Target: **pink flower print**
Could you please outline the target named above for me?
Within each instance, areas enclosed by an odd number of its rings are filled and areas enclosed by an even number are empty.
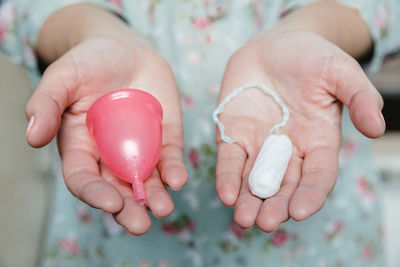
[[[189,222],[186,227],[186,229],[187,229],[192,232],[196,231],[197,227],[196,223],[192,221],[189,221]]]
[[[189,159],[191,164],[193,168],[197,168],[199,164],[199,158],[198,151],[196,149],[192,148],[191,148],[189,152]]]
[[[349,140],[344,143],[342,147],[342,151],[344,155],[344,156],[349,157],[354,156],[355,152],[356,153],[358,146],[355,140]]]
[[[155,16],[155,9],[156,5],[161,1],[159,0],[148,0],[148,5],[147,14],[148,18],[151,23],[154,23],[155,18],[154,14]]]
[[[77,215],[78,218],[81,222],[86,223],[90,223],[92,219],[91,215],[88,208],[85,206],[80,206],[82,207],[78,208]]]
[[[165,223],[167,224],[163,224],[161,228],[162,232],[167,235],[173,235],[177,234],[180,230],[177,226],[171,223]]]
[[[326,231],[325,238],[329,241],[330,241],[335,237],[342,232],[345,226],[344,222],[343,221],[339,221],[337,222],[331,223],[327,225],[327,229]]]
[[[2,24],[0,20],[0,43],[4,43],[6,39],[7,29],[3,23]]]
[[[286,242],[288,238],[288,234],[286,230],[279,230],[275,232],[274,233],[271,238],[271,242],[273,246],[278,247],[282,247]]]
[[[206,34],[205,38],[205,42],[209,45],[213,43],[214,42],[214,38],[211,34],[207,33],[209,34]]]
[[[209,93],[213,95],[217,95],[219,92],[221,88],[221,85],[218,83],[213,83],[209,86],[208,91]]]
[[[139,267],[151,267],[150,263],[147,261],[143,261],[145,260],[141,261],[140,260]]]
[[[376,27],[380,30],[387,28],[389,19],[390,12],[389,8],[385,5],[381,5],[383,6],[380,6],[375,14],[374,22]]]
[[[352,157],[356,154],[358,148],[358,144],[357,143],[354,139],[349,139],[351,140],[344,140],[342,143],[339,153],[339,160],[340,164],[348,162],[348,159]]]
[[[184,231],[187,230],[191,232],[195,231],[197,227],[195,223],[186,215],[184,215],[172,221],[163,223],[161,227],[161,230],[167,235],[174,235],[179,234]]]
[[[14,26],[16,18],[16,12],[13,5],[9,2],[6,2],[0,6],[0,41],[1,43],[5,42],[7,33],[11,31],[13,26]]]
[[[205,6],[209,6],[208,5],[213,3],[217,1],[215,0],[204,0],[204,2]]]
[[[365,176],[359,176],[356,181],[356,187],[358,192],[361,197],[361,201],[362,205],[366,208],[370,208],[371,207],[377,202],[378,196],[378,195],[372,184],[367,180]]]
[[[158,263],[158,267],[171,267],[170,263],[169,263],[166,261],[161,261]]]
[[[195,102],[193,98],[189,96],[184,96],[183,99],[183,103],[185,108],[192,108],[195,104]]]
[[[187,54],[187,59],[188,63],[192,64],[192,65],[196,64],[200,62],[200,56],[197,52],[193,51],[192,51]]]
[[[23,37],[22,40],[23,50],[25,59],[26,59],[28,64],[29,63],[35,62],[36,57],[35,56],[33,50],[32,44],[30,44],[29,40],[25,37]]]
[[[263,7],[261,1],[262,0],[253,0],[253,5],[255,16],[256,22],[256,26],[257,24],[258,29],[261,29],[263,24]]]
[[[211,20],[207,17],[197,17],[192,19],[192,23],[195,28],[199,30],[204,30],[211,26]]]
[[[366,261],[371,261],[373,257],[373,250],[371,244],[367,244],[362,248],[361,255],[362,253],[362,258]]]
[[[336,233],[340,233],[344,228],[345,225],[344,222],[340,221],[336,223],[335,222],[334,228]]]
[[[246,230],[243,229],[239,226],[233,221],[232,220],[229,224],[229,232],[230,232],[238,238],[240,239],[245,237],[247,233]]]
[[[179,241],[186,242],[190,241],[192,237],[191,232],[189,230],[185,229],[184,230],[179,232],[180,233],[177,233],[176,237]]]
[[[223,1],[223,4],[220,0],[218,1],[214,0],[216,1],[210,1],[205,5],[206,7],[206,17],[200,18],[202,19],[204,24],[206,24],[205,27],[206,28],[216,21],[217,21],[223,18],[227,13],[230,8],[231,4],[231,1]]]
[[[110,0],[108,1],[120,10],[122,10],[122,5],[121,0]]]
[[[64,251],[72,255],[72,256],[76,256],[78,255],[80,250],[79,245],[75,239],[71,237],[66,237],[60,241],[59,246],[60,250]]]
[[[368,192],[370,190],[368,182],[364,176],[360,176],[359,178],[358,176],[357,183],[357,187],[360,192]]]

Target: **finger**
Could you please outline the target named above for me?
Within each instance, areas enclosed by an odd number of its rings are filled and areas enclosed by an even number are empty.
[[[251,158],[253,159],[248,159],[245,165],[245,169],[242,176],[242,184],[238,199],[234,211],[234,221],[241,227],[245,229],[251,228],[254,225],[257,215],[262,203],[261,199],[251,194],[248,183],[248,179],[250,172],[256,158]]]
[[[145,184],[146,196],[147,200],[146,205],[152,212],[155,217],[161,218],[165,217],[172,213],[174,209],[174,205],[172,199],[161,180],[158,171],[155,169],[149,177],[145,181],[144,186]],[[118,190],[122,196],[130,196],[134,201],[135,199],[133,193],[132,185],[125,181],[116,177],[106,166],[102,164],[101,170],[101,174],[107,182],[111,183]]]
[[[135,88],[148,88],[149,92],[153,94],[160,102],[163,108],[164,115],[163,118],[163,125],[162,148],[158,168],[162,179],[172,190],[179,190],[188,181],[188,176],[183,159],[183,144],[182,115],[181,106],[179,100],[179,93],[173,72],[167,61],[161,57],[156,56],[151,64],[144,64],[135,77]],[[158,78],[154,80],[153,73],[157,73]],[[163,88],[163,90],[158,89]]]
[[[149,178],[145,180],[145,185],[147,197],[147,202],[146,204],[152,212],[155,217],[161,218],[165,217],[171,214],[174,209],[174,205],[172,199],[170,195],[167,191],[163,183],[162,182],[158,171],[155,169]]]
[[[120,211],[123,206],[123,201],[121,196],[114,186],[100,177],[98,164],[94,157],[88,152],[77,150],[63,150],[62,155],[64,180],[67,187],[71,192],[75,196],[82,201],[95,208],[99,208],[108,213],[114,213]]]
[[[66,108],[71,102],[68,91],[76,87],[77,87],[78,81],[74,68],[66,58],[61,58],[47,68],[38,86],[29,100],[26,106],[26,115],[29,121],[30,121],[27,132],[26,137],[29,144],[34,147],[41,147],[47,144],[53,139],[56,134],[61,122],[61,118],[62,114]]]
[[[116,222],[126,229],[129,232],[133,235],[141,235],[145,233],[150,229],[151,225],[151,219],[147,210],[145,206],[137,204],[134,198],[132,188],[130,184],[118,178],[103,164],[101,164],[101,174],[104,179],[113,185],[119,192],[123,200],[123,208],[117,213],[113,215]]]
[[[149,214],[145,206],[137,204],[134,199],[132,193],[123,196],[124,204],[123,209],[119,212],[114,215],[116,222],[126,229],[130,233],[133,235],[141,235],[145,233],[150,229],[152,222]]]
[[[181,127],[174,125],[163,125],[163,144],[158,165],[159,172],[161,173],[161,177],[165,184],[167,184],[170,188],[174,190],[178,190],[184,185],[185,185],[188,179],[188,174],[186,168],[184,164],[183,153],[183,136],[180,130]]]
[[[259,212],[256,219],[256,224],[262,231],[267,232],[272,232],[276,230],[282,222],[283,223],[289,219],[289,202],[291,197],[297,186],[300,179],[301,173],[301,169],[303,160],[299,156],[294,156],[289,163],[285,176],[280,189],[278,193],[270,198],[266,199],[263,203]]]
[[[305,155],[302,171],[302,176],[298,186],[290,200],[289,207],[289,213],[292,218],[298,221],[304,220],[315,213],[323,207],[326,199],[332,190],[337,180],[338,158],[338,152],[335,147],[322,146],[316,148]]]
[[[333,65],[334,71],[332,72],[336,74],[336,90],[334,93],[338,99],[348,107],[351,119],[356,128],[367,137],[374,138],[380,137],[385,132],[385,122],[381,112],[383,105],[383,99],[366,75],[356,60],[346,55],[344,57],[339,59],[337,63]]]
[[[246,153],[243,148],[236,144],[221,143],[218,147],[217,159],[216,168],[216,187],[217,193],[221,201],[227,206],[231,206],[235,205],[237,199],[239,194],[241,183],[241,179],[245,162],[247,157]]]

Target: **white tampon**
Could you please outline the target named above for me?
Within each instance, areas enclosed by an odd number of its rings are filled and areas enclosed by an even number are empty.
[[[257,157],[249,177],[249,186],[252,194],[264,199],[275,195],[279,190],[291,157],[293,148],[290,139],[285,135],[278,135],[272,134],[266,138],[260,151]]]
[[[220,131],[222,141],[231,144],[236,141],[224,134],[224,125],[218,120],[218,115],[222,113],[226,104],[233,98],[241,93],[243,90],[251,88],[259,88],[267,94],[271,95],[274,100],[281,108],[283,116],[282,121],[278,124],[274,125],[270,131],[270,135],[266,138],[260,151],[257,157],[249,177],[249,185],[251,193],[261,198],[267,198],[272,196],[278,192],[287,169],[293,150],[293,146],[289,138],[285,135],[279,135],[279,128],[285,126],[289,118],[289,110],[276,93],[265,85],[257,82],[250,82],[239,88],[234,89],[219,105],[213,114],[213,118]]]

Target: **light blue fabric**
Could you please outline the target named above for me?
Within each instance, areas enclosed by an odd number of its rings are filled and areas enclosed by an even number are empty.
[[[90,208],[77,200],[67,191],[62,180],[59,161],[54,164],[55,183],[53,207],[47,230],[45,251],[43,257],[43,266],[321,266],[383,266],[379,206],[379,183],[370,156],[368,140],[360,135],[351,125],[345,113],[338,183],[323,209],[305,222],[288,221],[274,234],[266,234],[254,228],[247,231],[242,230],[232,222],[232,208],[224,207],[219,201],[215,192],[215,127],[212,121],[212,116],[225,65],[232,54],[259,30],[273,27],[282,15],[293,9],[313,1],[187,0],[112,1],[16,0],[6,7],[15,11],[16,16],[6,21],[7,30],[1,47],[16,60],[25,64],[32,75],[38,80],[35,57],[30,48],[34,47],[38,31],[44,20],[57,9],[75,2],[90,2],[122,14],[128,21],[134,30],[147,37],[167,60],[173,69],[180,89],[184,119],[186,164],[189,168],[190,182],[179,192],[171,192],[176,206],[174,213],[166,219],[153,218],[153,224],[149,233],[140,237],[131,237],[114,222],[112,216]],[[395,14],[399,13],[394,1],[346,0],[343,4],[358,8],[370,29],[375,41],[375,51],[371,66],[372,71],[377,70],[385,54],[399,46],[398,36],[394,34]]]

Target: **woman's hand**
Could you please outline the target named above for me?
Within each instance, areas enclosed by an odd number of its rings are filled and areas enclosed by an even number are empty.
[[[256,223],[262,231],[269,232],[276,230],[280,224],[291,218],[298,221],[306,219],[321,208],[336,182],[338,166],[338,154],[340,143],[342,102],[349,108],[351,118],[356,128],[366,136],[376,138],[384,134],[385,124],[380,112],[383,105],[382,99],[359,65],[354,59],[332,43],[311,32],[299,31],[277,31],[267,32],[249,42],[232,57],[227,66],[219,99],[220,102],[234,89],[252,81],[263,82],[277,93],[290,110],[290,118],[287,125],[280,129],[281,134],[288,135],[294,146],[293,154],[279,192],[274,196],[265,200],[261,200],[250,193],[248,185],[248,177],[258,153],[272,126],[280,122],[282,115],[280,109],[270,96],[257,89],[249,89],[233,99],[225,108],[219,118],[225,126],[226,135],[238,141],[231,145],[221,141],[217,132],[218,153],[216,186],[218,194],[223,203],[229,206],[235,205],[234,218],[237,224],[244,228],[250,228]]]
[[[27,140],[32,147],[41,147],[50,142],[58,132],[58,146],[62,160],[63,176],[68,189],[79,199],[91,206],[114,214],[115,220],[133,234],[137,235],[145,233],[151,227],[151,220],[147,208],[157,217],[165,217],[173,211],[174,205],[165,185],[174,190],[180,189],[187,182],[187,174],[182,157],[183,142],[182,121],[177,86],[172,72],[167,62],[147,45],[128,35],[116,37],[109,36],[93,37],[87,38],[62,55],[47,68],[39,85],[26,106],[26,113],[32,124],[27,133]],[[123,88],[134,88],[144,90],[155,96],[160,102],[164,110],[163,127],[163,139],[161,155],[157,167],[145,183],[147,194],[147,207],[135,203],[130,185],[115,177],[101,161],[94,143],[86,127],[85,121],[87,112],[92,103],[99,97],[110,91]]]

